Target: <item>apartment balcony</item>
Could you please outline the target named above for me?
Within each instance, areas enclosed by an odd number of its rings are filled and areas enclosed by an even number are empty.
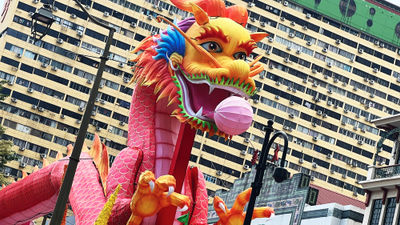
[[[400,183],[400,164],[394,164],[396,165],[380,166],[370,166],[368,171],[367,180],[359,182],[365,190],[372,191],[382,190],[382,188],[387,189],[393,189],[399,187]]]

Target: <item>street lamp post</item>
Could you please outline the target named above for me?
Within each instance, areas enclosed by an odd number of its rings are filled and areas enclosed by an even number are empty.
[[[283,154],[281,160],[280,167],[275,168],[273,175],[274,180],[279,183],[289,178],[290,174],[284,167],[287,152],[288,148],[288,138],[285,132],[279,131],[275,133],[271,139],[269,139],[271,134],[273,131],[273,121],[269,120],[267,125],[265,129],[265,136],[262,148],[260,157],[259,162],[256,167],[256,173],[254,181],[251,186],[252,190],[244,222],[244,225],[250,225],[252,218],[256,198],[260,193],[262,187],[262,183],[264,174],[266,167],[266,163],[269,151],[276,138],[280,136],[284,139],[284,145]]]
[[[104,51],[100,58],[101,59],[93,85],[93,86],[90,92],[89,99],[83,116],[78,134],[76,140],[69,162],[64,178],[53,213],[50,225],[59,225],[63,217],[65,209],[68,199],[73,181],[74,176],[78,165],[82,147],[87,131],[88,126],[97,95],[105,65],[106,61],[109,59],[110,47],[111,46],[115,29],[106,24],[99,21],[95,18],[89,14],[82,4],[78,0],[74,0],[76,3],[89,18],[93,22],[98,25],[107,29],[109,32]],[[44,20],[39,22],[47,24],[48,29],[54,20],[52,16],[52,20]],[[40,14],[42,8],[31,17],[37,19],[43,18],[36,14]],[[35,28],[34,26],[32,29],[32,34],[34,34]],[[47,10],[46,12],[47,17],[50,17]],[[40,37],[42,38],[46,33]]]

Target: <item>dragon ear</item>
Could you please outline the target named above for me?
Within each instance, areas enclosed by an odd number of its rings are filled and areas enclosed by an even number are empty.
[[[251,34],[250,35],[251,39],[252,39],[256,42],[258,42],[262,40],[264,38],[270,35],[267,33],[253,33]]]
[[[209,22],[209,18],[207,13],[204,10],[194,3],[190,2],[190,4],[192,8],[192,12],[194,15],[195,19],[197,23],[197,24],[202,25],[207,24]]]

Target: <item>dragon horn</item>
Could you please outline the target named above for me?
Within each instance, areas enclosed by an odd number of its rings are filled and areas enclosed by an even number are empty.
[[[207,13],[201,8],[197,5],[193,3],[190,3],[191,7],[192,7],[192,11],[194,15],[195,19],[197,23],[197,24],[202,25],[207,24],[209,22],[209,18]]]

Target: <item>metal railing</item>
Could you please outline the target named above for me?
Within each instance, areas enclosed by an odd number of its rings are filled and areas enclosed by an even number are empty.
[[[400,164],[395,164],[397,165],[392,165],[384,167],[377,168],[375,169],[375,173],[373,179],[386,178],[397,176],[400,176]]]

